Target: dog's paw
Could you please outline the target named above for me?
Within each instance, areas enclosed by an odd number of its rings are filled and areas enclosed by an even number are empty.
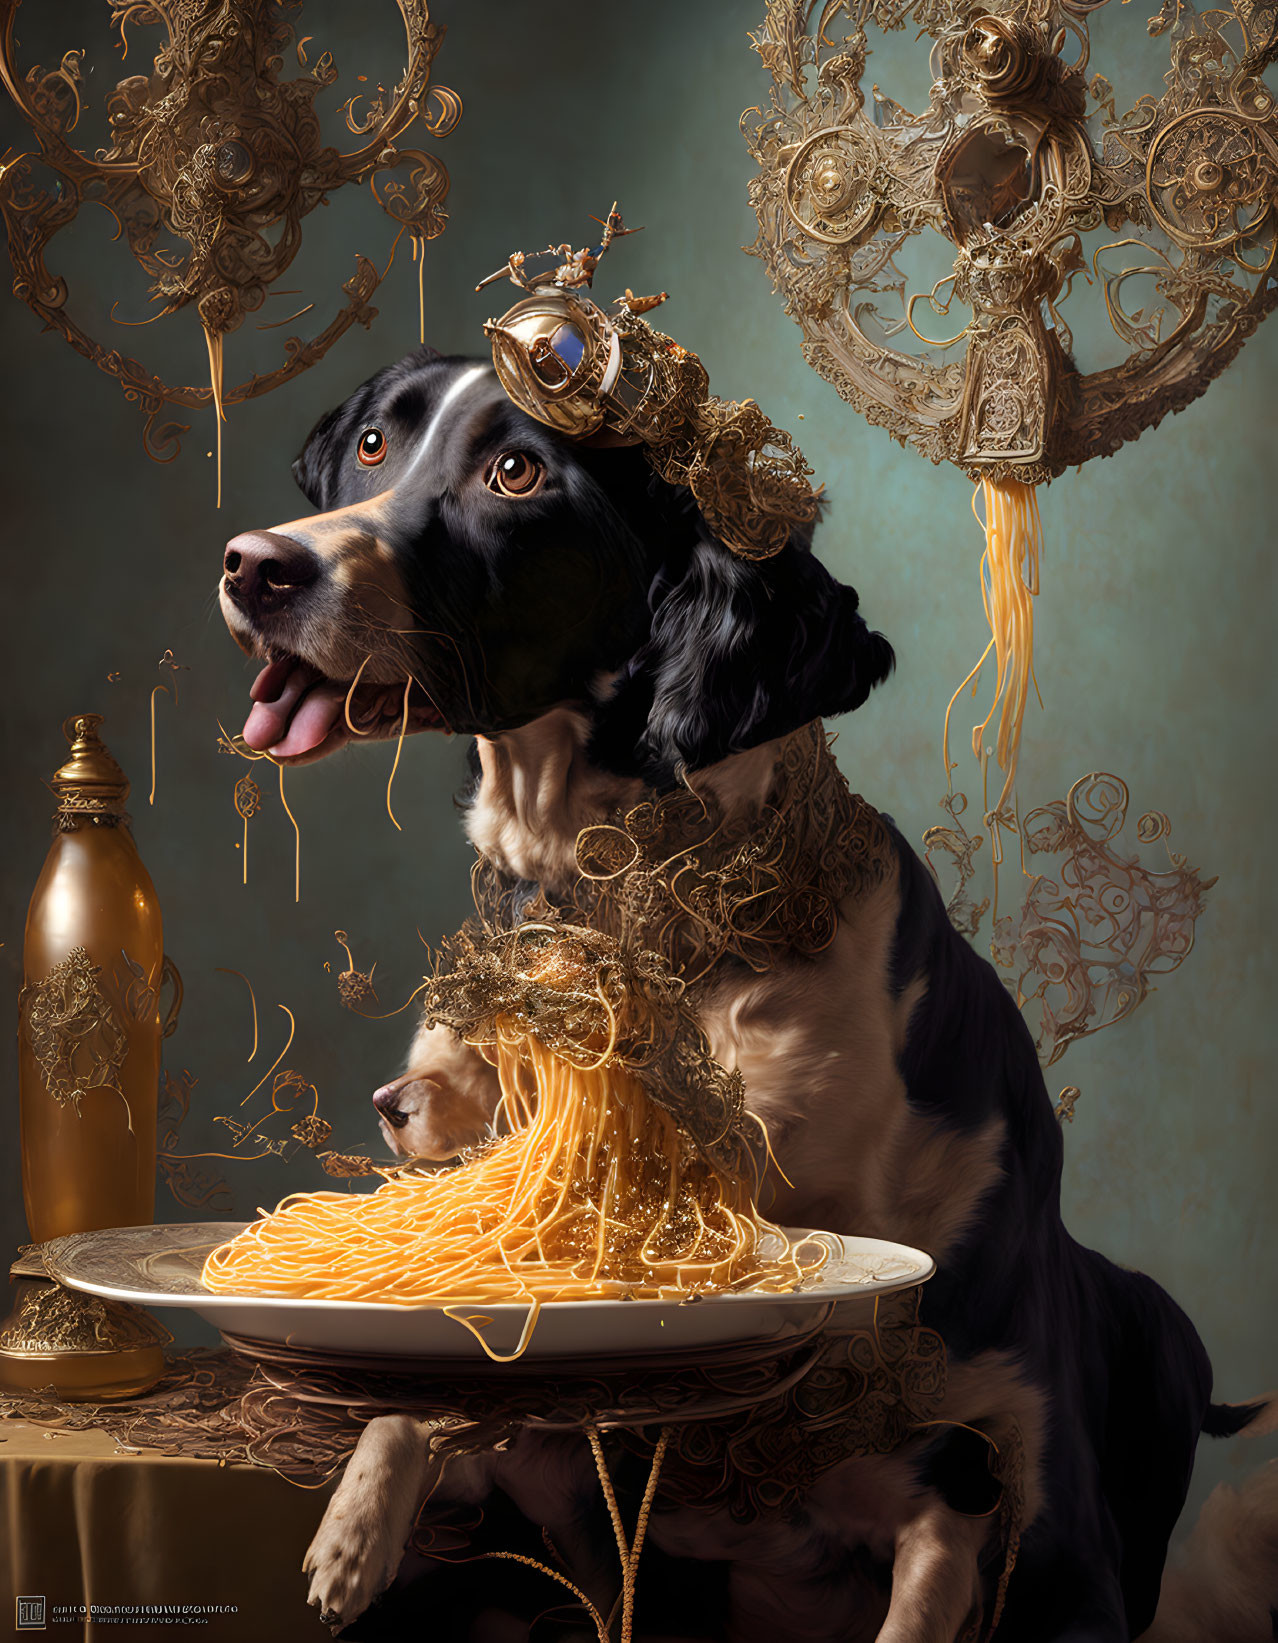
[[[344,1513],[336,1499],[326,1514],[303,1560],[303,1573],[310,1576],[308,1602],[319,1609],[321,1620],[335,1633],[361,1615],[394,1581],[404,1550],[397,1534],[382,1520],[359,1513]]]

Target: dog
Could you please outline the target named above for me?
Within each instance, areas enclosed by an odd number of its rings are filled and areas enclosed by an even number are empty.
[[[889,867],[869,890],[843,900],[831,941],[817,956],[784,953],[764,972],[726,960],[697,992],[697,1012],[716,1059],[744,1075],[747,1105],[765,1121],[786,1173],[767,1209],[776,1221],[888,1238],[926,1249],[938,1266],[922,1297],[922,1319],[944,1337],[950,1365],[941,1425],[889,1454],[843,1462],[815,1483],[797,1519],[748,1525],[692,1510],[653,1513],[651,1544],[728,1564],[728,1637],[947,1643],[993,1617],[996,1519],[973,1505],[971,1428],[1016,1435],[1023,1452],[1020,1544],[998,1630],[1009,1643],[1122,1643],[1153,1621],[1168,1540],[1185,1498],[1198,1434],[1239,1431],[1259,1407],[1212,1404],[1209,1360],[1189,1320],[1154,1282],[1076,1244],[1060,1220],[1061,1137],[1026,1025],[995,972],[953,929],[929,871],[888,821]],[[747,563],[714,538],[687,491],[656,479],[639,448],[568,440],[514,407],[487,364],[421,351],[378,373],[315,427],[292,471],[315,513],[227,544],[219,600],[233,638],[265,665],[254,684],[244,740],[286,765],[322,758],[355,738],[442,728],[477,739],[465,828],[496,871],[552,900],[572,892],[580,830],[685,782],[738,822],[763,813],[785,739],[812,721],[859,707],[893,667],[893,653],[797,529],[775,558]],[[594,1477],[585,1450],[527,1432],[503,1451],[450,1463],[443,1480],[420,1424],[392,1416],[368,1426],[307,1558],[312,1598],[334,1626],[354,1619],[392,1579],[424,1495],[478,1503],[499,1487],[602,1592],[610,1579],[584,1521]],[[401,1155],[447,1160],[489,1132],[500,1097],[493,1067],[444,1028],[419,1031],[404,1071],[372,1096],[386,1140]]]

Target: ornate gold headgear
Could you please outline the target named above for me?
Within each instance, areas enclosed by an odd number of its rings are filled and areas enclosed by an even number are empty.
[[[788,434],[776,428],[753,401],[725,401],[709,393],[709,377],[697,356],[649,325],[641,316],[666,300],[666,293],[638,298],[629,290],[606,312],[587,294],[594,272],[615,238],[628,233],[614,203],[598,246],[574,251],[565,243],[531,255],[536,262],[549,255],[559,260],[553,271],[535,273],[526,267],[530,254],[516,252],[476,290],[506,276],[529,295],[483,329],[492,342],[495,369],[506,393],[523,411],[570,437],[583,439],[604,431],[624,441],[643,444],[657,473],[669,483],[688,486],[712,530],[738,555],[752,559],[769,557],[785,546],[792,529],[813,523],[819,499],[808,480],[812,471]]]

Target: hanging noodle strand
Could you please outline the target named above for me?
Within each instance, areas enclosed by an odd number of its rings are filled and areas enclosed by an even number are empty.
[[[413,680],[410,675],[405,686],[400,727],[394,760],[387,784],[386,793],[386,805],[389,816],[397,830],[403,831],[402,826],[398,821],[391,806],[391,791],[400,760],[407,724],[409,701]]]
[[[415,233],[411,239],[414,260],[417,265],[417,275],[419,306],[419,342],[424,346],[424,281],[425,239]]]
[[[1039,591],[1042,528],[1035,487],[1011,480],[997,481],[981,480],[985,514],[982,524],[987,542],[981,564],[983,602],[991,637],[978,663],[955,691],[946,709],[943,739],[948,791],[953,792],[953,766],[949,751],[949,724],[954,704],[970,683],[974,695],[986,660],[993,650],[997,669],[993,696],[986,717],[972,729],[972,748],[987,785],[989,756],[985,739],[997,714],[997,733],[992,753],[1004,778],[998,798],[991,808],[986,794],[986,823],[989,827],[997,893],[997,869],[1002,860],[1001,828],[1009,824],[1008,805],[1015,785],[1023,718],[1031,682],[1038,691],[1033,666],[1034,615],[1033,602]]]
[[[244,973],[236,969],[225,967],[215,967],[216,972],[229,974],[239,977],[245,984],[249,991],[252,1010],[253,1032],[253,1048],[246,1059],[250,1064],[257,1054],[259,1044],[259,1038],[258,1015],[255,992],[251,982]]]
[[[158,685],[152,688],[150,699],[150,731],[151,753],[151,784],[148,800],[149,805],[154,806],[157,781],[156,726],[155,705],[156,695],[161,692],[169,694],[168,686]]]
[[[284,764],[277,764],[279,775],[279,790],[281,802],[295,833],[295,902],[300,902],[300,829],[286,798],[284,784]]]
[[[209,361],[211,394],[215,415],[216,441],[216,505],[220,510],[222,493],[222,425],[225,420],[223,404],[223,367],[224,333],[212,330],[208,325],[203,325]]]

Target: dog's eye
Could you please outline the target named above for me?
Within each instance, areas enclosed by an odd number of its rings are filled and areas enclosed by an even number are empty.
[[[500,495],[515,497],[526,497],[536,493],[541,487],[546,475],[546,469],[540,460],[523,451],[503,452],[490,465],[485,478],[488,488]]]
[[[367,466],[375,466],[383,460],[387,452],[387,444],[384,434],[379,428],[372,427],[365,430],[360,436],[357,447],[358,461]]]

